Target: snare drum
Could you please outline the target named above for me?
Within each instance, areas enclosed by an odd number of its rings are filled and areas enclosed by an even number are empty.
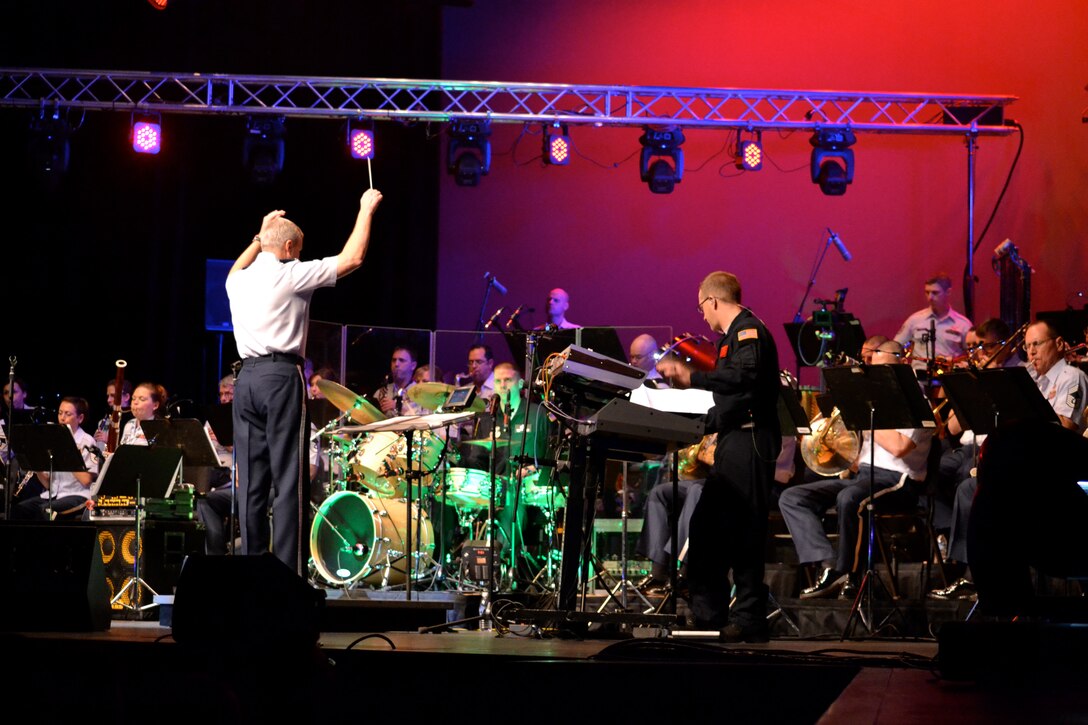
[[[471,509],[486,509],[489,505],[491,494],[491,477],[487,471],[465,468],[449,468],[446,474],[444,492],[454,506]],[[503,508],[507,484],[507,478],[503,476],[496,476],[496,508]]]
[[[361,444],[351,460],[351,467],[360,478],[363,485],[381,496],[388,497],[406,497],[407,465],[407,441],[404,435],[388,431],[379,431],[370,434]],[[429,485],[432,478],[431,472],[439,463],[443,446],[442,439],[430,432],[425,431],[413,436],[412,471],[419,470],[421,460],[424,474],[422,480],[423,485]]]
[[[407,522],[405,500],[365,496],[349,491],[335,493],[323,503],[314,518],[310,536],[311,555],[319,573],[332,585],[345,585],[360,580],[372,585],[400,584],[406,580],[405,545]],[[414,568],[413,580],[422,577],[432,561],[431,554],[434,548],[433,529],[425,510],[421,512],[417,501],[412,502],[412,549],[421,553]]]

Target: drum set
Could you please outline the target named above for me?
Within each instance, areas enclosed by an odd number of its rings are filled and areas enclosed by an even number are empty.
[[[325,499],[314,508],[310,534],[311,574],[316,583],[348,589],[362,586],[389,589],[415,585],[410,582],[455,582],[465,567],[456,565],[456,551],[444,552],[440,541],[479,539],[489,528],[492,500],[499,511],[507,499],[507,489],[515,484],[511,477],[470,466],[493,456],[462,455],[459,451],[490,453],[491,439],[458,441],[458,431],[452,427],[406,433],[362,429],[387,417],[365,398],[330,380],[316,382],[324,397],[344,414],[315,434],[324,439],[329,474],[324,487]],[[553,521],[566,498],[547,470],[524,473],[518,498],[523,505],[547,509]],[[411,385],[405,395],[424,409],[439,410],[453,388],[436,382]],[[431,521],[434,514],[441,530],[446,506],[452,507],[460,531],[448,537]],[[486,401],[481,400],[469,409],[482,412]]]

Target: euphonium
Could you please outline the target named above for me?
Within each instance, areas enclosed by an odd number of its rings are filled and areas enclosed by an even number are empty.
[[[834,408],[829,418],[818,417],[810,423],[811,432],[801,437],[800,446],[802,457],[806,465],[814,472],[824,476],[835,476],[850,468],[860,451],[860,438],[858,434],[846,429],[838,409]]]

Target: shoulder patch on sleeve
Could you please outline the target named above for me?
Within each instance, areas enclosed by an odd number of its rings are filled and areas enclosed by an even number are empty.
[[[758,330],[755,328],[749,328],[738,331],[737,336],[737,341],[740,342],[747,340],[753,340],[758,338]]]

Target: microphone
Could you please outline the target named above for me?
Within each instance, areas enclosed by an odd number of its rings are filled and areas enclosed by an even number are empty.
[[[373,333],[375,329],[371,328],[368,328],[356,336],[349,345],[353,346],[360,342],[363,338]]]
[[[484,325],[483,327],[485,330],[490,329],[497,319],[502,313],[505,308],[501,306],[489,319]]]
[[[845,261],[851,261],[852,256],[838,235],[829,228],[826,228],[830,236],[830,241],[834,244]]]
[[[370,549],[368,545],[362,542],[357,542],[352,546],[343,548],[342,551],[349,553],[361,559],[368,556]]]
[[[508,294],[508,289],[498,281],[496,277],[489,272],[486,272],[483,278],[501,294],[504,295]]]
[[[516,308],[505,323],[504,327],[509,328],[517,319],[520,315],[525,306],[523,303]]]

